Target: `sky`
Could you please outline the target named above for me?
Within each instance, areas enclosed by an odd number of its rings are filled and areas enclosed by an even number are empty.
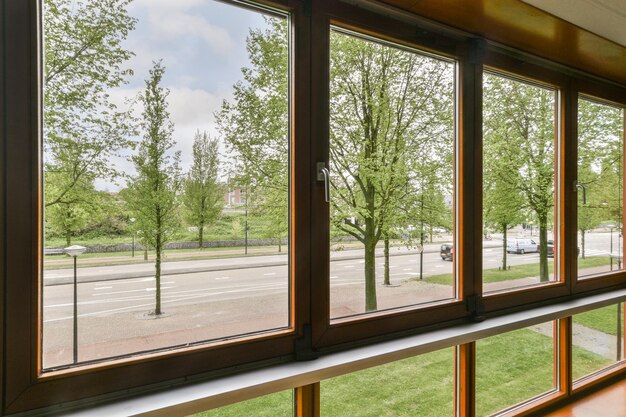
[[[129,35],[123,46],[136,54],[126,65],[134,70],[134,74],[123,87],[110,91],[111,99],[122,108],[126,108],[125,100],[133,98],[144,89],[148,72],[154,61],[161,60],[166,69],[162,85],[170,90],[168,101],[171,120],[174,124],[174,139],[176,143],[176,150],[180,150],[183,172],[187,171],[192,161],[192,147],[194,132],[205,130],[217,137],[214,114],[220,107],[223,100],[232,98],[232,85],[242,79],[241,67],[250,66],[246,49],[246,37],[251,28],[262,29],[267,27],[264,17],[261,13],[213,0],[134,0],[127,11],[138,20],[136,27]],[[97,188],[114,192],[124,185],[100,180],[96,182]],[[135,169],[129,161],[119,158],[112,162],[126,172],[133,173]],[[140,106],[135,109],[138,115],[141,111]]]

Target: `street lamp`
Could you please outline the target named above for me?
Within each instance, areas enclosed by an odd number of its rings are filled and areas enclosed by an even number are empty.
[[[613,233],[614,225],[610,225],[609,227],[610,231],[610,269],[612,272],[613,268]]]
[[[78,327],[77,300],[77,257],[86,251],[87,248],[82,246],[76,245],[64,248],[64,252],[69,256],[73,257],[74,272],[73,283],[73,362],[75,365],[78,361],[78,333],[77,335]]]
[[[133,216],[129,220],[131,224],[132,232],[132,242],[131,257],[134,257],[135,255],[135,232],[134,227],[133,227],[136,220]]]

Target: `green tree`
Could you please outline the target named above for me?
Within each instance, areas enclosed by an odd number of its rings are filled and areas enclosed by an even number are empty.
[[[224,101],[216,117],[219,130],[233,159],[230,169],[231,184],[246,191],[246,208],[268,217],[273,226],[274,233],[278,238],[286,236],[288,232],[289,146],[289,33],[286,19],[266,17],[267,30],[251,30],[246,41],[251,67],[242,69],[243,80],[236,83],[233,88],[233,101]]]
[[[218,218],[223,208],[223,188],[219,183],[217,178],[219,167],[218,140],[210,138],[207,132],[201,132],[197,131],[194,138],[193,149],[193,163],[184,183],[184,189],[182,200],[185,207],[186,220],[198,229],[198,247],[202,249],[204,228],[211,225]]]
[[[588,100],[582,99],[579,102],[578,125],[578,183],[586,188],[587,204],[583,204],[579,197],[578,216],[578,228],[581,240],[581,257],[586,257],[585,244],[585,234],[605,220],[621,227],[622,197],[621,189],[623,172],[623,128],[624,122],[622,109]]]
[[[452,66],[447,63],[426,58],[417,54],[332,31],[331,35],[330,104],[330,139],[331,183],[333,190],[331,205],[331,217],[336,228],[355,238],[364,245],[365,310],[377,310],[375,260],[376,246],[384,234],[400,223],[404,217],[399,205],[410,194],[419,189],[421,169],[449,159],[452,152],[453,131]],[[357,220],[348,222],[344,219],[353,217]]]
[[[133,133],[132,125],[128,112],[119,111],[109,96],[110,89],[121,86],[132,71],[123,66],[133,54],[122,46],[123,42],[136,25],[136,19],[128,15],[127,7],[133,0],[45,0],[44,5],[44,75],[43,80],[44,102],[44,170],[55,175],[48,177],[55,185],[45,187],[45,207],[57,204],[71,205],[80,189],[97,178],[115,178],[118,174],[109,159],[123,149],[133,145],[127,138]]]
[[[484,122],[486,126],[484,137],[485,147],[497,146],[500,153],[498,157],[511,161],[513,169],[500,170],[500,178],[507,186],[518,191],[524,202],[522,209],[528,209],[533,212],[539,222],[539,252],[540,258],[539,273],[540,281],[544,282],[549,279],[547,252],[547,238],[548,224],[553,216],[554,194],[555,121],[554,123],[555,96],[554,91],[493,75],[484,74]]]
[[[175,143],[172,138],[173,124],[169,119],[167,99],[170,91],[160,86],[165,70],[160,61],[154,64],[145,82],[146,88],[139,98],[143,106],[141,127],[143,135],[137,154],[132,157],[137,174],[130,180],[127,195],[129,209],[137,220],[137,229],[142,231],[141,242],[154,248],[156,257],[155,264],[156,294],[154,315],[161,315],[161,288],[160,284],[162,253],[165,243],[172,238],[176,231],[179,223],[177,212],[178,205],[177,194],[181,186],[180,163],[180,151],[170,155]]]
[[[411,182],[412,160],[420,158],[425,161],[452,161],[453,123],[453,66],[445,62],[333,32],[331,38],[331,143],[332,229],[357,238],[365,247],[366,310],[377,309],[375,278],[375,248],[385,230],[390,230],[398,220],[397,208],[400,200],[413,190],[406,184]],[[279,224],[275,230],[288,230],[288,85],[288,30],[285,20],[268,18],[269,30],[250,32],[247,42],[252,68],[243,68],[243,80],[235,85],[233,102],[224,102],[217,116],[220,131],[236,160],[234,167],[239,184],[245,184],[251,199],[259,209],[272,206],[271,220]],[[346,222],[346,218],[355,218],[357,222]],[[443,181],[449,182],[451,177],[443,176]]]
[[[520,160],[515,153],[506,151],[509,144],[506,140],[507,128],[495,120],[488,118],[485,124],[485,137],[488,138],[483,149],[484,154],[483,185],[484,194],[483,201],[484,223],[503,235],[502,256],[502,271],[507,270],[507,250],[508,230],[524,221],[522,209],[525,205],[524,199],[517,185],[522,180],[520,172]]]
[[[67,247],[71,245],[72,237],[90,224],[98,221],[102,214],[102,207],[100,195],[95,189],[92,182],[82,179],[74,184],[65,194],[64,198],[57,203],[46,208],[46,222],[48,230],[54,234],[64,236]],[[67,176],[56,173],[46,173],[47,187],[51,188],[58,187],[64,187]]]

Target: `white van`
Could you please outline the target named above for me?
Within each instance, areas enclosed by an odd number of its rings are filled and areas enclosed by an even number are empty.
[[[527,238],[517,238],[513,239],[507,239],[507,252],[510,253],[524,254],[525,253],[534,253],[539,251],[538,244],[534,240]]]

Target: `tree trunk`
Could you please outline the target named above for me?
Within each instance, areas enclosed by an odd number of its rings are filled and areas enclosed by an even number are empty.
[[[157,234],[155,249],[156,256],[155,267],[155,315],[159,315],[162,314],[161,307],[161,252],[161,236]]]
[[[384,237],[384,285],[390,285],[390,273],[389,268],[390,270],[389,259],[389,238],[387,234],[385,234]]]
[[[156,225],[155,254],[156,258],[155,263],[155,315],[162,315],[161,306],[161,263],[162,241],[162,223],[161,210],[157,207],[156,214]]]
[[[282,251],[282,244],[280,236],[278,239],[278,252],[281,253]]]
[[[547,254],[547,216],[539,216],[539,238],[540,242],[539,246],[540,264],[540,282],[545,282],[549,281],[549,274]]]
[[[204,225],[199,225],[198,228],[198,246],[201,251],[203,248],[203,231]]]
[[[581,254],[582,259],[585,259],[585,230],[583,229],[581,229],[581,244],[582,256]]]
[[[66,231],[66,237],[65,235],[66,241],[66,246],[71,246],[71,231]]]
[[[147,244],[144,244],[144,260],[148,261],[148,248]]]
[[[506,271],[507,267],[507,240],[508,228],[508,224],[502,224],[503,236],[503,242],[502,263],[502,271]]]
[[[372,311],[377,310],[376,282],[375,259],[375,255],[376,243],[371,228],[367,228],[370,231],[366,231],[366,235],[364,249],[364,263],[365,285],[365,311]]]

